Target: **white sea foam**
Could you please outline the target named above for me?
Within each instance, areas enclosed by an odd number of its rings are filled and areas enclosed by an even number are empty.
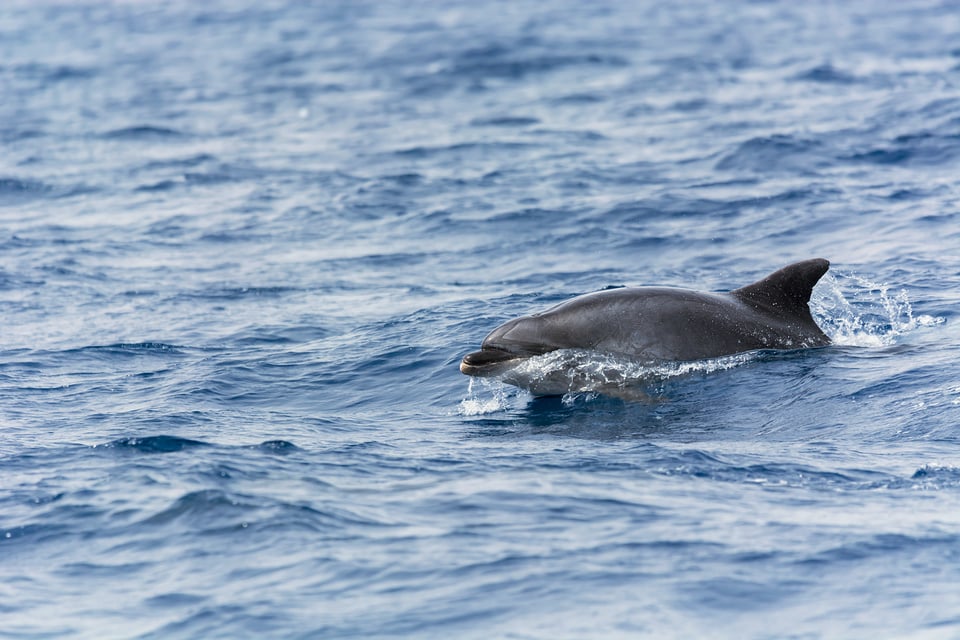
[[[936,325],[943,322],[944,318],[925,315],[914,315],[906,290],[892,291],[889,284],[879,284],[857,275],[835,272],[824,276],[815,289],[810,302],[811,312],[817,322],[835,344],[846,346],[873,347],[890,346],[898,337],[919,327]]]

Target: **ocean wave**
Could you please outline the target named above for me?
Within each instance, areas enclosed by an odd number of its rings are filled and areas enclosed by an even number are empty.
[[[6,200],[13,201],[23,198],[27,198],[44,195],[53,191],[53,187],[38,181],[26,179],[20,179],[9,177],[0,177],[0,205]]]
[[[823,550],[797,560],[796,565],[835,566],[839,564],[859,563],[870,559],[888,558],[890,555],[922,550],[926,553],[934,553],[954,548],[960,540],[960,536],[949,534],[914,535],[902,533],[881,533]]]
[[[217,489],[203,489],[185,493],[163,509],[140,520],[131,526],[140,530],[173,525],[197,529],[200,534],[217,535],[239,530],[261,531],[268,530],[309,530],[329,536],[336,530],[341,530],[351,527],[380,527],[386,523],[358,514],[342,506],[332,506],[322,509],[262,495],[236,493]]]
[[[482,127],[525,127],[535,125],[541,122],[539,118],[527,116],[497,116],[493,117],[477,118],[470,122],[473,126]]]
[[[728,171],[747,171],[761,173],[781,172],[800,173],[812,173],[831,164],[829,152],[820,141],[787,134],[777,134],[771,136],[755,137],[739,144],[737,149],[721,158],[715,165],[717,170]]]
[[[856,76],[848,72],[842,70],[829,63],[825,63],[816,66],[796,76],[797,79],[821,83],[834,84],[852,84],[857,81]]]
[[[12,70],[15,75],[22,78],[36,79],[45,83],[52,83],[75,80],[84,81],[93,78],[99,73],[97,67],[62,64],[29,63],[14,66]]]
[[[129,450],[141,453],[166,453],[182,451],[191,448],[209,446],[206,442],[168,435],[121,438],[93,448],[124,450]]]
[[[282,455],[286,455],[301,450],[294,444],[284,440],[273,440],[269,441],[265,441],[256,446],[257,448],[268,453]]]
[[[960,156],[960,134],[954,133],[947,135],[924,132],[899,136],[890,141],[887,146],[873,148],[840,158],[843,162],[885,165],[904,165],[937,166],[956,161]]]
[[[136,141],[166,139],[175,139],[185,136],[181,131],[171,128],[152,125],[134,125],[110,130],[101,135],[102,138],[110,140],[125,140]]]

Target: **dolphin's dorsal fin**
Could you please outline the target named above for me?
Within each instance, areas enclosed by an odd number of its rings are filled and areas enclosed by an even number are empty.
[[[808,303],[814,286],[829,269],[830,263],[824,259],[811,259],[789,265],[750,285],[735,290],[730,293],[744,302],[756,304],[786,313],[796,313],[809,317]]]

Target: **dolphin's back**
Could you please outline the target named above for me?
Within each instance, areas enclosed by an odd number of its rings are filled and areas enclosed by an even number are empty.
[[[503,351],[519,355],[535,355],[566,348],[591,349],[646,360],[695,360],[760,349],[789,349],[827,345],[829,340],[812,319],[808,306],[810,291],[829,266],[826,260],[813,260],[789,266],[758,282],[726,294],[710,293],[663,287],[620,288],[582,295],[537,314],[517,318],[495,329],[483,342],[483,348]]]

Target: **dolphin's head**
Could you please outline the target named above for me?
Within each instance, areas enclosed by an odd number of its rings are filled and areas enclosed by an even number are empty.
[[[556,350],[561,347],[545,339],[543,318],[536,316],[523,316],[509,321],[493,330],[482,342],[481,350],[470,353],[463,357],[459,370],[466,375],[481,377],[499,376],[515,367],[527,358]]]

